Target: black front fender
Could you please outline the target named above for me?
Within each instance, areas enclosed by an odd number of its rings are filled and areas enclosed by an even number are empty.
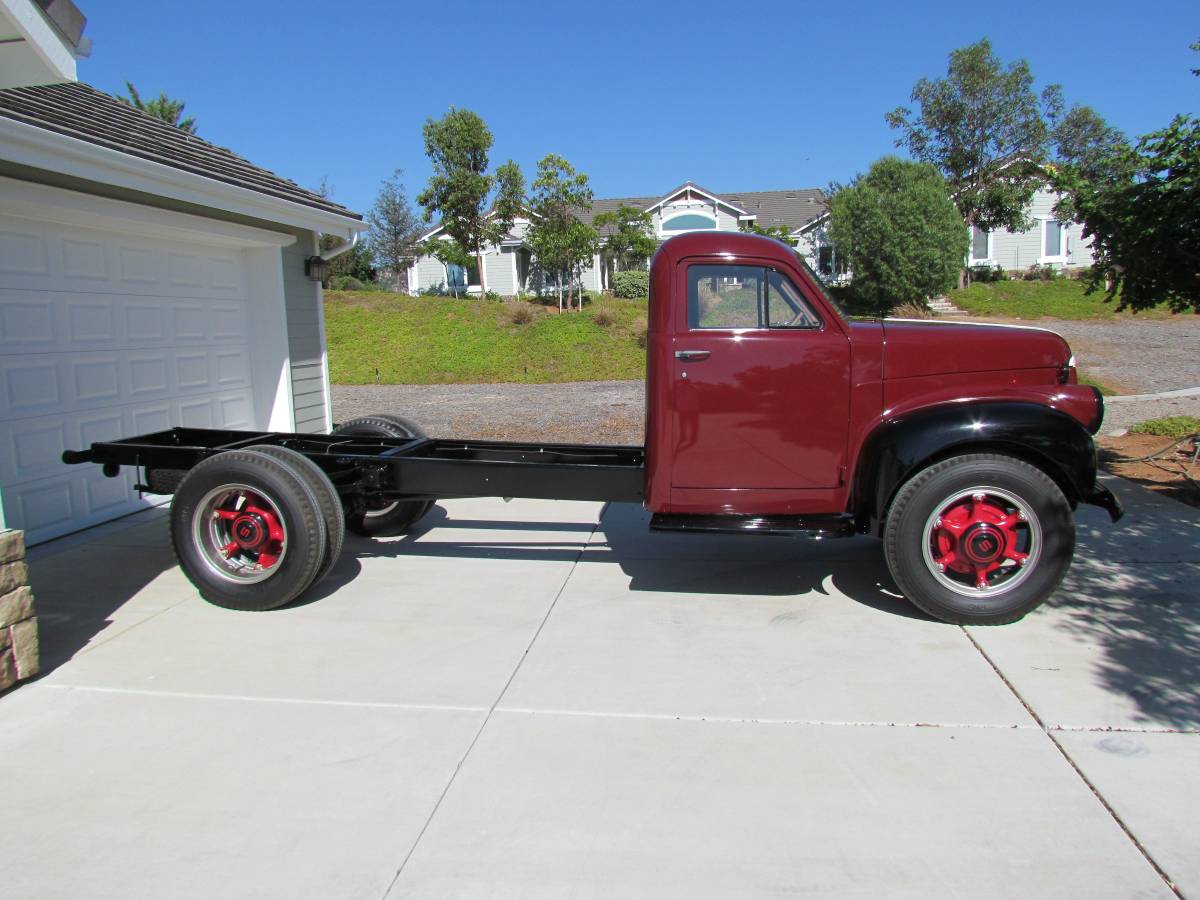
[[[901,485],[921,469],[936,460],[959,453],[978,452],[1005,452],[1038,466],[1057,482],[1072,505],[1095,497],[1097,462],[1093,438],[1082,424],[1063,412],[1029,402],[983,402],[940,406],[908,413],[883,422],[867,437],[860,452],[850,508],[862,526],[877,532],[893,497]]]

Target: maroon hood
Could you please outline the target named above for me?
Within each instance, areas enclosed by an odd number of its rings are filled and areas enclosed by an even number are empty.
[[[948,374],[1062,367],[1070,357],[1069,345],[1059,335],[1042,329],[1012,326],[958,323],[917,320],[884,320],[884,376],[885,380]]]

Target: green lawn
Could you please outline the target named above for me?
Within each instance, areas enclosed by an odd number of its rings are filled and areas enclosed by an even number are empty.
[[[1067,319],[1104,319],[1116,316],[1117,301],[1105,302],[1103,290],[1087,295],[1087,281],[1061,279],[1053,281],[1003,281],[973,284],[964,291],[951,291],[947,296],[955,305],[972,314],[1030,319],[1046,316]],[[1170,314],[1163,310],[1154,309],[1138,313],[1139,316],[1161,316]],[[1120,313],[1121,318],[1132,314]]]
[[[642,378],[645,370],[645,351],[638,341],[646,319],[647,301],[599,298],[585,305],[584,312],[559,315],[536,305],[533,322],[516,325],[511,318],[514,305],[495,301],[411,296],[376,292],[329,292],[325,293],[325,315],[331,381],[341,384],[399,383],[404,384],[518,382],[561,382]],[[610,326],[597,325],[594,316],[603,309],[612,320]]]

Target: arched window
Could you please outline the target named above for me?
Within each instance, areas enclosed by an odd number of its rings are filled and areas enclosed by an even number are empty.
[[[717,229],[717,222],[710,216],[694,213],[684,213],[663,221],[661,227],[662,232],[679,232],[695,230]]]

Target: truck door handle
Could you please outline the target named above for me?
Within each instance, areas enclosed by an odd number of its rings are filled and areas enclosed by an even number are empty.
[[[710,355],[710,350],[676,350],[675,357],[680,360],[687,361],[700,361],[708,358]]]

